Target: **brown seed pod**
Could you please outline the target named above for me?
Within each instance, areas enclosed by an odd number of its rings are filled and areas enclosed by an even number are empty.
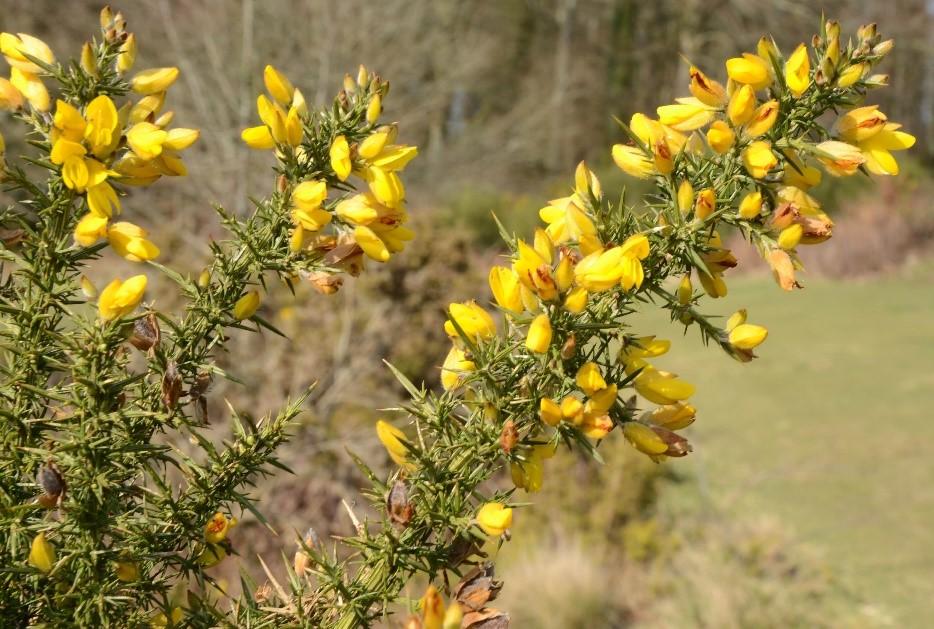
[[[134,323],[133,331],[128,341],[136,348],[141,351],[147,351],[155,347],[159,344],[161,337],[161,331],[157,320],[154,313],[151,312]]]
[[[454,590],[454,597],[466,610],[475,611],[483,609],[488,602],[495,600],[503,585],[502,582],[494,580],[494,566],[490,564],[482,564],[466,574]]]
[[[169,361],[162,380],[162,401],[167,409],[172,410],[177,406],[178,400],[182,392],[182,378],[178,372],[176,363],[173,361]]]
[[[40,467],[37,474],[36,480],[37,484],[41,487],[44,493],[38,497],[38,502],[43,506],[47,508],[52,508],[61,504],[61,502],[67,489],[67,485],[61,473],[55,465],[50,461]]]
[[[407,488],[403,481],[397,480],[388,493],[386,499],[386,507],[390,520],[396,524],[404,527],[410,522],[414,512],[414,508],[408,497]]]
[[[465,629],[507,629],[509,625],[510,619],[508,613],[492,608],[486,608],[481,610],[469,612],[464,615],[461,627]]]
[[[572,331],[568,336],[561,349],[560,355],[563,360],[569,360],[576,354],[576,336]]]
[[[500,445],[504,452],[508,454],[514,449],[519,439],[519,435],[514,421],[510,419],[506,421],[502,429],[500,437]]]

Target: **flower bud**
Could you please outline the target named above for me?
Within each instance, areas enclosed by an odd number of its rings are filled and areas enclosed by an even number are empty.
[[[677,193],[677,202],[679,211],[683,214],[687,214],[692,209],[694,201],[694,190],[689,180],[683,180],[679,186]]]
[[[382,111],[381,97],[378,93],[371,98],[366,111],[366,121],[371,125],[377,122]]]
[[[498,502],[487,502],[477,511],[476,521],[483,532],[490,536],[499,536],[505,533],[510,526],[512,526],[513,518],[512,509]]]
[[[547,314],[539,314],[532,322],[529,328],[525,345],[532,352],[541,354],[547,352],[552,340],[553,333],[551,323]]]
[[[44,573],[48,574],[52,569],[56,560],[56,554],[55,547],[47,541],[44,531],[34,536],[28,558],[28,563],[35,568]]]
[[[757,218],[761,211],[763,201],[761,193],[757,190],[746,195],[742,200],[739,206],[738,212],[738,216],[743,219],[750,220]]]
[[[685,306],[691,303],[693,295],[693,289],[690,277],[690,274],[686,274],[680,281],[677,291],[677,297],[680,305]]]
[[[563,418],[561,408],[555,401],[550,398],[541,398],[539,406],[539,416],[543,423],[553,427],[558,425]]]
[[[255,290],[251,290],[238,299],[233,308],[233,316],[235,320],[240,321],[251,318],[256,313],[261,303],[260,293]]]

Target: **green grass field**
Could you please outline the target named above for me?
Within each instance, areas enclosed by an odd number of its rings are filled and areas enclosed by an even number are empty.
[[[636,331],[673,339],[672,352],[657,362],[697,385],[698,422],[686,432],[695,447],[694,454],[676,463],[697,479],[681,490],[680,499],[706,498],[743,516],[774,515],[802,541],[821,550],[829,566],[862,597],[882,609],[898,627],[924,626],[934,611],[934,532],[934,464],[928,447],[934,439],[934,265],[926,264],[892,277],[846,282],[805,279],[806,289],[787,295],[764,277],[739,278],[729,283],[731,296],[719,302],[705,301],[704,311],[728,314],[741,305],[749,308],[750,322],[766,325],[771,333],[757,360],[744,366],[701,344],[693,328],[682,338],[682,326],[672,326],[665,315],[641,314]]]

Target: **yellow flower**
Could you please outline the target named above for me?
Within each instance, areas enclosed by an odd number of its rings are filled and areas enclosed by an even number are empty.
[[[220,512],[216,512],[207,523],[204,528],[204,536],[206,541],[210,544],[217,544],[226,539],[230,529],[237,524],[237,518],[229,518],[224,514]]]
[[[586,362],[578,371],[575,378],[578,387],[588,396],[592,397],[598,392],[607,388],[607,384],[603,378],[597,365],[592,362]]]
[[[707,188],[698,193],[694,208],[695,212],[695,217],[700,220],[705,220],[716,211],[716,204],[717,200],[715,191],[711,188]]]
[[[133,152],[139,157],[144,160],[153,160],[161,154],[163,149],[163,145],[168,137],[168,133],[154,124],[147,122],[142,122],[136,124],[127,131],[126,135],[127,143]]]
[[[689,273],[688,275],[683,276],[679,284],[677,291],[677,296],[679,304],[683,306],[691,303],[693,296],[693,288]]]
[[[550,426],[557,426],[560,422],[562,418],[562,414],[560,406],[551,398],[541,398],[539,406],[539,417],[544,423]]]
[[[87,202],[89,210],[96,215],[109,217],[120,213],[121,209],[120,202],[115,190],[105,181],[100,181],[102,182],[95,185],[89,185],[87,189]],[[91,165],[89,178],[90,182],[96,181],[94,173],[97,167],[103,168],[99,163],[92,160],[87,160],[92,163]]]
[[[729,151],[735,141],[735,132],[723,121],[717,120],[709,128],[706,135],[708,143],[715,152],[721,155]]]
[[[795,223],[783,229],[779,235],[777,242],[778,246],[786,251],[793,250],[800,242],[804,233],[804,229],[802,225],[798,223]]]
[[[146,95],[161,93],[166,91],[175,81],[179,75],[179,69],[176,67],[164,67],[142,71],[136,74],[131,81],[131,86],[134,92]]]
[[[378,439],[383,445],[394,462],[398,465],[406,469],[413,469],[414,465],[407,458],[409,451],[408,442],[405,435],[402,431],[391,424],[383,420],[378,420],[376,426]]]
[[[620,275],[620,284],[625,291],[640,287],[644,278],[644,272],[641,261],[649,255],[650,249],[648,240],[645,235],[638,234],[628,238],[620,247],[622,255]]]
[[[599,180],[594,172],[589,169],[585,161],[580,161],[575,170],[575,192],[578,198],[585,199],[590,193],[597,199],[602,199],[602,187]]]
[[[772,81],[767,62],[759,56],[748,53],[743,53],[743,57],[727,59],[726,66],[728,76],[737,83],[749,85],[755,90],[762,89],[768,86]]]
[[[188,148],[200,137],[200,133],[197,129],[179,128],[169,129],[164,145],[164,147],[174,151],[180,151]]]
[[[116,278],[101,291],[98,301],[99,314],[102,320],[109,321],[126,315],[136,308],[143,296],[147,285],[147,279],[145,275],[137,275],[129,278],[125,281]]]
[[[664,339],[658,339],[653,335],[631,339],[627,339],[620,352],[620,358],[627,363],[633,359],[637,359],[660,356],[665,354],[670,350],[671,342]]]
[[[522,284],[543,300],[548,301],[555,299],[558,294],[557,285],[552,273],[550,262],[536,248],[528,246],[524,241],[519,240],[517,244],[518,252],[518,257],[514,260],[513,269]]]
[[[750,138],[755,138],[765,134],[771,129],[776,122],[779,110],[779,106],[778,102],[774,100],[770,100],[758,107],[751,118],[747,123],[745,129],[746,136]]]
[[[250,127],[243,130],[241,134],[242,139],[250,148],[260,150],[267,150],[275,148],[275,142],[269,129],[266,125],[262,125],[254,127]]]
[[[539,210],[539,216],[548,226],[545,230],[552,242],[556,244],[563,244],[569,242],[579,242],[583,250],[594,247],[599,247],[596,227],[588,215],[573,201],[573,197],[567,197],[549,202],[549,205]]]
[[[55,548],[46,538],[45,533],[39,533],[33,539],[28,559],[28,564],[40,571],[47,574],[52,570],[56,560],[56,552]]]
[[[355,228],[353,234],[354,239],[368,257],[379,262],[385,262],[389,260],[391,253],[385,241],[372,229],[366,226],[360,225]]]
[[[790,256],[784,250],[778,249],[773,249],[768,255],[766,259],[772,270],[774,279],[783,290],[790,291],[797,287],[800,287],[795,279],[795,268]]]
[[[318,180],[310,180],[299,183],[294,189],[292,193],[292,200],[295,207],[305,210],[312,210],[320,207],[327,197],[328,192],[326,183]]]
[[[532,322],[529,328],[525,344],[530,351],[536,353],[545,353],[548,349],[551,343],[553,334],[550,320],[547,314],[539,314]]]
[[[676,99],[677,104],[663,106],[656,108],[660,124],[670,127],[678,131],[692,131],[707,125],[713,118],[717,109],[706,104],[697,98],[680,98]]]
[[[512,525],[513,519],[512,509],[507,507],[500,503],[496,502],[488,502],[483,505],[477,513],[476,518],[477,523],[484,533],[490,536],[500,536]]]
[[[647,365],[635,378],[634,385],[638,393],[648,400],[657,404],[672,404],[676,402],[685,400],[693,395],[696,387],[667,372],[657,370],[653,367]]]
[[[710,275],[699,271],[698,276],[702,286],[707,294],[713,298],[720,298],[726,296],[728,292],[727,287],[721,273],[714,273]]]
[[[605,251],[597,251],[583,258],[575,267],[575,282],[581,287],[590,292],[602,292],[612,288],[620,281],[623,256],[622,247],[614,247]]]
[[[584,404],[576,397],[569,395],[562,399],[560,406],[562,418],[578,426],[583,421]]]
[[[453,322],[456,322],[462,332],[471,341],[487,340],[496,335],[496,325],[491,316],[474,301],[460,303],[450,303],[449,308],[450,320],[446,321],[444,327],[447,334],[453,338],[459,338],[459,333]]]
[[[647,418],[653,423],[671,430],[680,430],[690,425],[695,421],[696,415],[696,409],[691,405],[680,402],[673,404],[660,406],[647,414]]]
[[[861,79],[865,73],[868,66],[862,63],[858,63],[846,67],[840,74],[837,79],[837,86],[841,88],[846,88],[851,86]]]
[[[765,177],[771,169],[777,165],[778,161],[771,148],[771,144],[767,141],[759,140],[749,144],[742,154],[743,163],[746,169],[753,178],[757,179],[761,179]]]
[[[345,181],[350,175],[352,168],[352,163],[350,157],[350,151],[348,143],[345,137],[341,135],[334,140],[329,150],[330,163],[332,168],[337,176],[341,181]]]
[[[53,119],[54,128],[58,133],[56,139],[63,138],[72,142],[80,143],[84,136],[85,128],[87,123],[78,109],[66,102],[59,99],[56,102],[56,107]]]
[[[139,580],[140,573],[138,567],[135,563],[128,561],[119,561],[115,563],[115,573],[118,579],[122,582],[130,583]]]
[[[233,316],[235,320],[240,321],[251,318],[256,313],[261,303],[261,298],[259,292],[255,290],[250,290],[238,299],[233,308]]]
[[[866,158],[858,147],[844,142],[831,140],[822,142],[815,147],[816,156],[830,174],[837,176],[848,176],[854,174],[862,164],[866,162]]]
[[[688,213],[692,208],[694,203],[694,188],[688,180],[683,180],[679,186],[676,195],[678,209],[684,214]]]
[[[659,455],[665,453],[668,449],[668,444],[650,428],[638,422],[631,421],[623,424],[622,431],[627,441],[639,451],[649,455]]]
[[[280,72],[270,65],[266,65],[264,69],[264,80],[265,86],[269,94],[284,107],[290,106],[294,93],[294,88],[290,81]]]
[[[872,173],[878,175],[897,175],[899,171],[898,164],[892,155],[891,151],[905,150],[914,145],[916,139],[913,135],[899,130],[901,125],[893,123],[886,123],[881,131],[867,139],[859,143],[859,147],[865,159],[866,168]]]
[[[474,362],[466,359],[466,354],[464,350],[453,345],[445,359],[441,369],[441,382],[444,389],[450,391],[461,385],[463,374],[477,370]]]
[[[567,292],[572,285],[574,278],[573,272],[574,268],[574,264],[571,257],[562,253],[560,257],[560,261],[555,270],[554,275],[557,288],[561,292]]]
[[[543,482],[543,477],[544,467],[542,455],[540,453],[541,445],[533,448],[524,461],[513,462],[510,467],[511,477],[515,486],[524,490],[529,493],[535,493],[541,490]]]
[[[766,327],[751,324],[741,323],[728,332],[729,343],[735,347],[742,350],[751,350],[764,342],[768,334]]]
[[[804,44],[800,44],[791,55],[785,65],[784,71],[786,84],[791,92],[796,97],[800,97],[807,89],[810,83],[810,66],[807,48]]]
[[[55,57],[50,47],[41,40],[33,36],[23,33],[13,34],[4,32],[0,34],[0,52],[13,69],[17,69],[33,75],[44,71],[40,66],[28,59],[26,55],[33,57],[47,65],[55,64]]]
[[[132,262],[138,262],[152,260],[159,256],[160,249],[146,238],[147,232],[141,228],[129,222],[116,222],[107,231],[107,235],[110,245],[119,255]]]
[[[817,185],[821,182],[822,175],[820,170],[803,162],[795,151],[787,149],[782,153],[786,159],[786,165],[783,172],[783,183],[805,190]]]
[[[582,287],[576,287],[569,292],[566,297],[563,305],[565,309],[574,314],[578,314],[583,311],[586,307],[588,299],[588,293],[586,289]]]
[[[16,110],[22,107],[24,102],[24,96],[10,81],[4,78],[0,77],[0,109],[11,110]]]
[[[844,141],[858,143],[866,140],[884,130],[887,120],[886,114],[878,110],[878,105],[872,105],[852,109],[838,119],[834,126],[835,130]]]
[[[14,66],[11,71],[10,83],[30,104],[35,109],[42,112],[47,112],[50,108],[50,96],[45,86],[38,76],[24,71]]]
[[[381,203],[391,207],[399,207],[405,198],[405,191],[402,182],[397,173],[380,167],[369,166],[364,173],[364,177],[367,182],[372,193]]]
[[[496,266],[491,269],[489,276],[489,283],[496,303],[505,310],[515,313],[520,313],[523,309],[520,290],[519,278],[515,271],[509,268]]]
[[[643,179],[649,178],[655,171],[655,166],[652,160],[651,161],[639,147],[629,146],[617,144],[612,147],[612,157],[617,166],[627,174]]]
[[[433,585],[429,585],[424,595],[420,601],[420,606],[422,618],[421,629],[442,629],[445,611],[445,605],[441,596],[437,590]]]
[[[124,41],[121,45],[117,57],[117,68],[120,73],[126,73],[131,69],[135,63],[137,52],[137,47],[135,34],[129,33]]]
[[[748,85],[741,85],[732,95],[727,108],[727,115],[734,126],[742,125],[749,121],[755,114],[756,106],[756,99],[754,89]]]
[[[726,100],[726,91],[722,85],[716,81],[709,78],[704,73],[694,66],[690,66],[690,83],[689,88],[692,94],[700,101],[709,106],[718,108],[722,106]]]
[[[106,236],[107,232],[108,218],[103,216],[99,216],[92,213],[88,213],[77,222],[74,232],[74,238],[77,243],[85,247],[91,246],[98,240]]]
[[[106,94],[97,97],[88,104],[86,111],[87,124],[84,130],[84,137],[88,142],[94,155],[99,158],[103,158],[111,154],[118,144],[120,139],[119,125],[120,126],[118,113],[115,104]]]
[[[747,220],[751,220],[757,218],[761,211],[762,205],[762,194],[757,190],[746,195],[742,200],[739,206],[738,213],[739,217]]]

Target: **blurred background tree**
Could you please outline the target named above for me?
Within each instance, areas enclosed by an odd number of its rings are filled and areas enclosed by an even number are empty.
[[[215,385],[208,412],[220,439],[225,433],[226,399],[259,415],[311,380],[322,380],[284,458],[297,475],[281,475],[257,488],[279,536],[242,534],[239,551],[249,564],[258,552],[274,563],[280,549],[291,553],[292,531],[314,526],[322,537],[350,531],[340,500],[353,500],[360,482],[344,448],[374,460],[383,453],[373,434],[374,408],[394,406],[401,392],[379,360],[386,357],[415,381],[435,382],[446,347],[440,305],[474,295],[498,252],[483,248],[496,240],[491,210],[516,231],[528,232],[545,200],[566,193],[566,172],[586,158],[610,189],[624,177],[611,164],[608,147],[623,137],[612,116],[625,119],[687,94],[687,60],[722,79],[722,59],[753,48],[760,33],[770,32],[785,51],[820,26],[821,12],[840,21],[844,33],[873,20],[897,45],[884,66],[893,87],[878,92],[878,105],[919,139],[901,175],[867,197],[857,181],[830,187],[830,211],[851,207],[836,229],[843,247],[825,246],[808,268],[835,276],[874,275],[875,280],[786,297],[770,328],[789,356],[766,354],[747,376],[728,369],[698,383],[705,430],[690,461],[652,470],[630,462],[598,470],[590,463],[571,462],[553,492],[573,492],[576,502],[552,492],[535,498],[549,525],[537,540],[501,559],[508,574],[503,607],[513,606],[516,626],[763,626],[911,626],[907,619],[934,612],[934,585],[920,576],[934,552],[923,525],[934,516],[934,472],[925,464],[918,439],[934,435],[919,411],[934,404],[930,320],[934,279],[931,165],[934,161],[934,6],[931,0],[773,0],[475,0],[128,0],[119,4],[140,40],[139,67],[180,64],[182,74],[172,96],[179,116],[203,135],[185,157],[192,177],[147,192],[149,227],[171,266],[197,272],[206,259],[205,239],[221,235],[209,202],[245,213],[250,195],[269,188],[268,156],[244,148],[239,131],[251,123],[264,64],[271,63],[294,79],[310,101],[325,102],[343,74],[363,63],[393,80],[387,118],[397,115],[408,143],[423,147],[406,187],[420,235],[407,252],[379,272],[346,284],[324,308],[303,285],[296,299],[264,304],[265,314],[293,339],[243,337],[227,360],[245,386]],[[40,36],[62,55],[76,54],[103,3],[86,1],[0,0],[1,27]],[[748,420],[731,403],[731,379],[741,377],[775,407]],[[537,588],[549,597],[576,596],[566,615],[544,616],[525,596]],[[795,417],[789,391],[813,396],[814,417]],[[828,550],[814,553],[787,539],[789,525]],[[862,391],[859,373],[875,370],[879,389]],[[818,357],[799,358],[805,336],[816,344]],[[810,464],[846,453],[842,469]],[[911,378],[880,365],[883,355],[899,362]],[[151,287],[161,307],[170,307],[171,291]],[[869,302],[876,311],[864,320],[854,305]],[[778,525],[753,515],[764,511],[785,519]],[[697,351],[692,373],[704,373],[704,355]],[[807,377],[812,384],[803,391],[791,383]],[[529,522],[521,536],[543,529]],[[907,496],[893,500],[895,485]],[[260,526],[246,517],[243,529]]]

